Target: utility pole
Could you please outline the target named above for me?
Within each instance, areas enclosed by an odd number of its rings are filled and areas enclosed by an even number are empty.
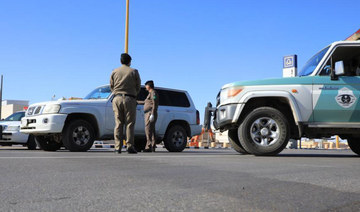
[[[125,29],[125,53],[128,53],[128,48],[129,32],[129,0],[126,0],[126,14]]]
[[[2,100],[3,86],[3,75],[1,75],[1,81],[0,90],[1,88],[0,93],[0,119],[1,121],[2,113]]]

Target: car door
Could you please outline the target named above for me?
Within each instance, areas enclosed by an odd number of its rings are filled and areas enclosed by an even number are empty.
[[[190,103],[187,96],[184,92],[179,91],[165,90],[158,90],[159,97],[159,101],[158,120],[156,123],[156,132],[160,135],[164,134],[167,128],[169,123],[174,120],[184,120],[189,121],[191,115],[194,111],[190,109]]]
[[[144,121],[143,104],[142,101],[138,101],[138,104],[136,110],[136,114],[135,131],[135,135],[145,135],[145,129],[144,131],[145,126]],[[108,133],[112,134],[115,126],[115,121],[113,109],[112,104],[112,96],[107,103],[106,105],[105,122],[106,129]],[[141,95],[139,95],[138,99],[141,98]]]
[[[172,107],[171,106],[171,101],[168,94],[166,90],[162,89],[156,89],[157,92],[159,97],[158,117],[156,123],[155,130],[157,135],[164,135],[167,128],[168,123],[173,119]]]
[[[315,76],[313,83],[313,121],[318,122],[330,124],[353,122],[360,122],[360,106],[359,102],[360,92],[360,76],[339,76],[337,80],[331,80],[331,76]]]
[[[144,87],[141,87],[140,93],[138,94],[137,101],[138,102],[137,107],[136,116],[135,131],[135,135],[138,136],[143,136],[145,135],[145,131],[144,114],[144,109],[143,111],[144,105],[144,101],[148,93]]]
[[[135,131],[135,135],[145,135],[145,128],[144,117],[144,113],[143,109],[144,105],[142,104],[138,104],[137,107],[136,116]]]
[[[111,96],[106,104],[105,119],[105,125],[107,133],[108,134],[112,134],[114,130],[115,124],[114,112],[113,111],[112,102],[113,96]]]

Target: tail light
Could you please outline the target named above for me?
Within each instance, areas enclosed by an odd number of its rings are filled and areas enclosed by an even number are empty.
[[[196,124],[199,125],[200,123],[200,114],[198,110],[196,110]]]

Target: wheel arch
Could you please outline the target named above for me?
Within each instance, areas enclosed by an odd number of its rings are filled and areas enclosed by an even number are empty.
[[[297,108],[296,102],[290,98],[286,96],[282,96],[256,96],[248,99],[245,104],[241,112],[237,121],[238,125],[243,121],[247,114],[248,114],[255,109],[261,107],[271,107],[276,109],[283,113],[287,117],[289,117],[289,121],[291,132],[290,137],[296,139],[301,137],[302,131],[302,127],[299,122],[301,119],[299,112]]]
[[[188,137],[191,136],[191,131],[190,126],[188,122],[184,120],[172,120],[168,125],[168,126],[165,133],[164,138],[166,138],[168,132],[171,127],[175,125],[179,125],[184,127],[186,131]]]
[[[65,121],[65,126],[73,120],[82,119],[90,123],[93,127],[95,131],[95,137],[98,138],[99,138],[100,132],[98,122],[96,118],[93,114],[85,113],[72,113],[68,115]],[[65,127],[64,128],[65,130]]]

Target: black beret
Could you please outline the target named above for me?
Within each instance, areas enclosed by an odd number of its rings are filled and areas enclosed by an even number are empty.
[[[154,84],[153,80],[148,80],[150,81],[146,81],[145,85],[148,85],[152,88],[154,88]]]

